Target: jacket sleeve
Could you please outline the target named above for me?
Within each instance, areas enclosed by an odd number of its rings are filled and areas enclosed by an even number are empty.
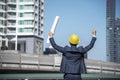
[[[92,37],[92,39],[89,45],[85,47],[83,51],[85,52],[83,53],[85,53],[91,49],[91,47],[92,49],[94,45],[96,40],[96,37]]]
[[[53,37],[49,39],[52,46],[54,48],[60,52],[64,53],[64,48],[56,44]]]

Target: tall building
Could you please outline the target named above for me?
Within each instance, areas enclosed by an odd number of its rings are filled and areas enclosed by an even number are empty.
[[[116,0],[105,0],[107,1],[107,5],[106,18],[106,47],[107,57],[107,61],[113,62],[117,62],[120,63],[120,50],[119,52],[120,46],[120,37],[119,39],[120,35],[120,20],[118,19],[116,19],[115,14],[116,11],[115,10],[116,4],[115,6]]]
[[[116,52],[115,56],[116,56],[114,61],[120,63],[120,18],[117,18],[115,21],[116,31],[115,35],[116,33]]]
[[[42,52],[43,48],[43,44],[44,28],[44,0],[0,0],[0,48],[2,48],[6,47],[10,50],[14,50],[26,53],[38,53]]]

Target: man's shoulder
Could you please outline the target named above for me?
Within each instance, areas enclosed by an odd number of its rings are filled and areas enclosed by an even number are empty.
[[[71,49],[71,47],[67,45],[64,47],[65,52],[66,51],[72,50]]]
[[[63,48],[67,49],[65,48],[69,48],[71,47],[67,45]]]
[[[78,49],[79,51],[83,51],[84,47],[83,46],[79,46]]]
[[[79,46],[78,49],[81,48],[83,48],[83,46]]]

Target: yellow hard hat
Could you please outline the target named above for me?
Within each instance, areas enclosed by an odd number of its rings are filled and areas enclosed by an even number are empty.
[[[78,44],[80,40],[78,36],[76,34],[72,34],[69,39],[70,43],[73,44]]]

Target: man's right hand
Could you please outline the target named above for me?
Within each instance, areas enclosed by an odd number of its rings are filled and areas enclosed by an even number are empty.
[[[51,37],[53,37],[54,33],[52,32],[50,32],[49,35]]]

